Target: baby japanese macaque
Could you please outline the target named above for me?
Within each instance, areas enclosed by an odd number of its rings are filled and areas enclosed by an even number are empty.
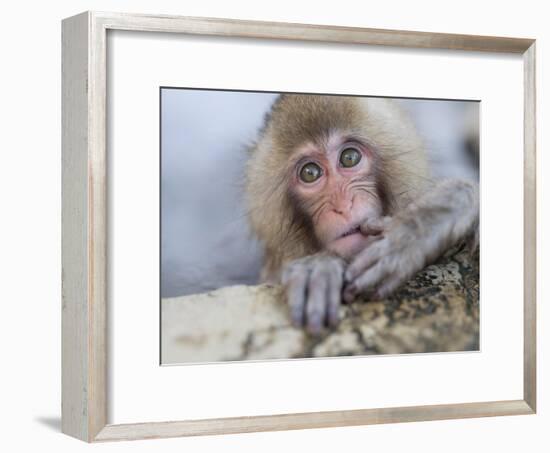
[[[280,96],[274,104],[257,141],[251,151],[247,166],[246,194],[251,226],[264,247],[263,281],[284,284],[293,323],[317,334],[323,327],[337,325],[341,301],[350,302],[358,295],[385,298],[457,242],[470,236],[477,246],[479,209],[478,187],[473,183],[459,180],[432,181],[430,175],[424,146],[410,118],[391,99],[290,94]]]

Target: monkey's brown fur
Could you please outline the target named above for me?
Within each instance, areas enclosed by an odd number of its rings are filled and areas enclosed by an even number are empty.
[[[310,95],[289,95],[280,96],[267,116],[265,125],[256,144],[252,148],[246,171],[246,196],[250,220],[253,230],[265,247],[263,278],[272,278],[280,272],[282,266],[288,261],[319,252],[320,248],[309,224],[309,219],[302,215],[290,195],[288,182],[294,168],[293,155],[298,147],[309,142],[316,144],[335,132],[353,137],[368,145],[374,151],[377,162],[378,185],[383,191],[382,196],[388,215],[425,191],[429,180],[427,160],[423,145],[409,117],[390,99]]]

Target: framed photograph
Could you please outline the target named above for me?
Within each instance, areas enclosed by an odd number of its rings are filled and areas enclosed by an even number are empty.
[[[63,279],[62,432],[89,442],[525,414],[536,412],[535,40],[524,39],[201,18],[88,12],[63,20]]]

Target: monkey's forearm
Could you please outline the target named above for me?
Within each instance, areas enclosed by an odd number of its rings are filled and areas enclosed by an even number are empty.
[[[477,236],[479,215],[478,189],[476,184],[463,181],[444,181],[438,184],[423,197],[405,208],[393,218],[379,240],[369,245],[352,260],[345,273],[346,285],[344,300],[352,300],[358,293],[373,292],[379,297],[385,297],[453,245],[470,234]]]
[[[426,195],[403,210],[394,220],[394,224],[390,228],[395,228],[394,240],[399,240],[399,234],[405,239],[409,236],[411,240],[415,241],[418,248],[423,254],[426,261],[424,265],[436,259],[444,252],[458,242],[471,234],[477,238],[477,234],[479,219],[479,203],[478,188],[476,184],[470,182],[458,180],[444,180],[432,188]]]

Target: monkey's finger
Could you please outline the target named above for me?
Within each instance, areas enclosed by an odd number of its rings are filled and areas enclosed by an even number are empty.
[[[364,224],[360,225],[360,232],[366,235],[372,236],[376,236],[380,235],[383,231],[383,229],[382,228],[377,226],[370,223],[366,223],[368,224]]]
[[[382,299],[386,298],[402,285],[406,279],[396,278],[390,278],[383,283],[376,291],[376,297]]]
[[[389,225],[391,221],[391,217],[385,216],[377,219],[373,219],[363,222],[360,226],[360,231],[365,234],[370,235],[378,235],[382,233]]]
[[[330,327],[334,327],[338,323],[339,319],[339,309],[341,304],[343,280],[343,274],[340,270],[340,272],[331,272],[328,280],[329,286],[328,284],[327,297],[328,298],[327,305],[327,322]]]
[[[355,300],[357,296],[361,294],[361,296],[369,298],[372,295],[373,291],[361,291],[352,281],[352,283],[345,285],[342,297],[345,303],[350,304]]]
[[[293,325],[297,327],[302,327],[304,323],[306,296],[308,273],[304,268],[293,272],[287,278],[286,287],[287,299],[290,310],[290,314]]]
[[[372,245],[373,244],[383,239],[385,237],[381,234],[378,234],[374,235],[371,234],[367,236],[364,247],[365,249],[371,247]]]
[[[319,268],[317,268],[312,271],[308,284],[306,310],[306,325],[311,334],[318,334],[321,330],[323,326],[327,309],[327,297],[328,281],[326,273]]]
[[[345,302],[349,304],[350,303],[354,300],[357,294],[356,287],[352,284],[344,286],[344,289],[342,297],[344,301]]]
[[[376,264],[383,255],[383,250],[385,250],[387,241],[386,239],[382,239],[368,246],[357,255],[355,257],[347,268],[345,275],[345,279],[347,282],[351,282],[368,269]]]
[[[364,273],[356,278],[351,285],[355,294],[363,293],[368,291],[379,285],[382,280],[389,274],[391,273],[391,269],[386,266],[382,265],[382,263],[378,263],[377,265],[369,269]]]

